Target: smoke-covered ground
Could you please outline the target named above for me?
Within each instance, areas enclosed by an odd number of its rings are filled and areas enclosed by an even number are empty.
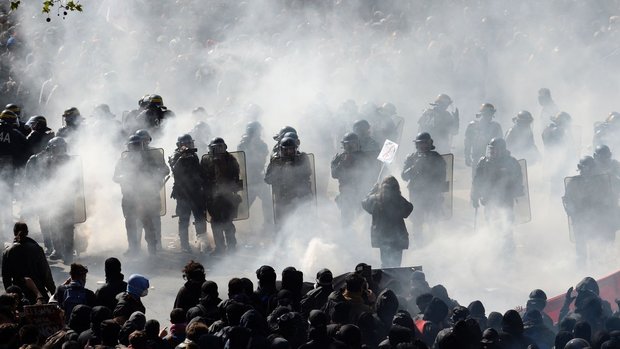
[[[349,271],[360,261],[379,266],[378,251],[370,249],[369,217],[362,218],[343,231],[335,202],[337,184],[329,178],[328,167],[343,133],[374,104],[393,103],[405,121],[398,157],[389,170],[398,175],[406,154],[412,151],[418,117],[438,93],[448,93],[460,110],[462,128],[454,140],[455,168],[454,217],[442,224],[433,241],[422,249],[412,248],[404,253],[403,265],[422,265],[431,285],[442,283],[462,305],[481,298],[488,310],[504,310],[524,302],[530,289],[543,288],[550,296],[561,292],[588,274],[597,278],[617,269],[616,245],[584,266],[577,266],[559,193],[551,193],[547,165],[538,164],[529,168],[532,222],[514,228],[517,249],[515,255],[501,255],[498,235],[485,229],[481,212],[474,233],[474,211],[468,201],[472,171],[463,164],[463,131],[484,101],[496,105],[496,118],[506,132],[518,110],[527,109],[535,116],[534,131],[541,151],[540,133],[549,120],[538,118],[537,89],[549,87],[558,106],[573,115],[581,155],[591,153],[592,125],[617,107],[620,21],[618,0],[590,2],[584,0],[499,2],[495,1],[320,1],[190,1],[105,0],[83,2],[84,12],[45,19],[35,2],[21,5],[14,17],[14,45],[2,56],[3,102],[19,102],[27,115],[44,114],[53,129],[59,128],[63,109],[78,106],[90,127],[70,143],[71,153],[82,156],[88,218],[77,230],[87,237],[88,249],[78,258],[91,266],[91,280],[100,278],[103,258],[115,255],[125,262],[124,273],[142,272],[151,278],[156,288],[146,299],[147,308],[164,321],[182,281],[180,269],[191,258],[203,260],[202,256],[179,254],[173,201],[168,200],[168,213],[162,220],[165,251],[155,261],[144,256],[121,257],[127,246],[118,186],[110,178],[124,145],[112,139],[112,122],[94,124],[89,112],[100,103],[108,103],[119,121],[123,112],[136,108],[136,102],[143,94],[158,93],[177,116],[155,137],[152,146],[163,147],[170,156],[177,136],[189,131],[197,121],[190,112],[200,105],[206,109],[213,136],[222,136],[234,150],[248,121],[260,120],[268,145],[272,134],[287,124],[298,129],[302,151],[315,153],[319,194],[317,214],[304,212],[291,221],[275,243],[257,228],[262,224],[259,204],[253,207],[250,221],[238,223],[239,253],[219,261],[204,260],[209,269],[208,278],[216,279],[223,294],[227,278],[246,275],[255,281],[254,270],[263,264],[272,264],[278,271],[291,264],[304,271],[307,282],[320,268],[328,266],[336,274]],[[341,106],[349,98],[357,102],[357,113],[345,113]],[[261,114],[248,112],[250,102],[261,107]]]

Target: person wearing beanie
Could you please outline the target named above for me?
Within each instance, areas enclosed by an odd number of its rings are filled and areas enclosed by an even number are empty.
[[[139,274],[133,274],[128,278],[126,292],[120,293],[117,297],[118,302],[113,312],[113,317],[123,317],[126,321],[134,312],[138,311],[144,314],[146,310],[140,299],[148,294],[148,289],[150,286],[149,281],[146,277]]]
[[[277,276],[273,267],[267,265],[263,265],[255,272],[258,280],[258,287],[254,293],[257,303],[253,306],[265,316],[269,314],[270,310],[270,304],[274,304],[276,295],[278,291],[276,285],[276,280]]]
[[[502,320],[502,331],[500,335],[501,342],[506,343],[508,347],[514,347],[527,348],[527,346],[535,344],[532,339],[524,334],[524,326],[523,321],[516,310],[511,309],[504,313]]]
[[[99,288],[96,292],[97,304],[107,307],[111,310],[115,309],[117,302],[116,296],[127,289],[127,282],[124,281],[124,276],[121,272],[121,262],[116,258],[112,257],[105,260],[105,279],[106,283]]]
[[[332,283],[333,281],[333,273],[328,269],[323,268],[317,273],[316,278],[315,288],[309,291],[301,300],[301,306],[302,314],[307,317],[312,310],[321,310],[327,302],[329,295],[334,291]]]

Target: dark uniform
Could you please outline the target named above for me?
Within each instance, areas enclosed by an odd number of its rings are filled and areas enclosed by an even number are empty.
[[[418,131],[420,133],[426,132],[432,135],[441,147],[443,153],[446,153],[450,151],[452,142],[452,137],[458,133],[460,121],[459,120],[459,112],[456,108],[454,112],[450,112],[446,109],[452,104],[451,98],[445,94],[441,94],[436,98],[435,102],[430,104],[432,107],[425,110],[424,111],[418,122],[419,126]]]
[[[10,231],[13,223],[13,199],[16,171],[25,165],[29,157],[26,140],[25,136],[16,129],[17,125],[17,115],[7,110],[0,112],[0,176],[1,180],[0,187],[2,193],[0,201],[0,227],[5,234]],[[4,235],[5,240],[13,240],[8,235]]]
[[[419,134],[416,138],[416,152],[407,156],[401,176],[403,180],[408,181],[409,199],[412,203],[414,208],[411,216],[413,232],[415,235],[416,242],[422,245],[428,237],[424,234],[423,224],[431,225],[442,216],[442,208],[443,198],[442,193],[447,191],[446,172],[446,162],[441,155],[434,150],[433,141],[428,133],[424,132]]]
[[[274,210],[274,216],[277,230],[281,229],[286,218],[298,207],[302,204],[309,201],[313,197],[312,176],[313,172],[311,163],[307,154],[302,152],[297,152],[297,144],[295,140],[291,138],[283,138],[280,142],[280,148],[279,153],[272,157],[265,173],[265,182],[272,186],[272,191]]]
[[[346,133],[342,141],[344,152],[336,155],[331,163],[331,177],[339,181],[339,194],[336,198],[336,202],[341,212],[341,222],[343,226],[350,226],[360,211],[361,208],[359,204],[371,187],[374,173],[372,165],[378,163],[372,154],[360,151],[359,137],[354,133]]]
[[[505,141],[500,138],[489,141],[489,155],[481,158],[475,170],[471,192],[472,204],[476,209],[480,203],[485,207],[485,217],[494,230],[500,232],[504,237],[505,248],[508,252],[513,249],[512,233],[511,226],[514,220],[513,206],[514,208],[515,198],[522,196],[524,192],[521,168],[517,160],[511,156],[505,145]]]
[[[353,132],[358,135],[360,146],[360,150],[363,152],[369,152],[378,155],[381,150],[382,145],[376,142],[376,140],[371,137],[370,128],[370,124],[365,120],[356,120],[353,125]]]
[[[174,182],[171,197],[177,201],[176,214],[179,220],[178,225],[179,236],[182,250],[187,252],[191,252],[188,235],[188,231],[190,214],[194,215],[196,234],[199,239],[204,239],[206,232],[206,198],[205,191],[206,177],[194,147],[193,141],[190,135],[186,134],[178,138],[177,147],[173,156],[168,161],[174,177]]]
[[[581,174],[571,178],[567,181],[563,201],[565,210],[570,219],[574,236],[578,262],[583,263],[587,256],[587,246],[594,242],[606,246],[613,245],[618,224],[618,195],[612,188],[611,177],[607,174],[597,174],[595,161],[591,156],[586,156],[579,161],[578,168]]]
[[[269,156],[269,149],[267,144],[260,138],[260,134],[262,127],[257,121],[248,123],[245,134],[242,137],[237,149],[246,153],[247,162],[248,192],[249,207],[251,206],[258,197],[261,201],[264,223],[263,229],[273,225],[273,218],[271,200],[269,196],[269,189],[264,180],[264,174],[265,164]]]
[[[209,146],[210,151],[208,155],[202,158],[201,163],[205,173],[206,183],[205,183],[207,202],[207,210],[211,218],[211,225],[215,246],[214,253],[222,253],[225,249],[229,251],[235,251],[237,242],[235,237],[236,229],[233,221],[237,215],[238,207],[241,202],[241,197],[238,193],[243,187],[240,178],[240,169],[239,164],[235,157],[226,151],[227,146],[222,138],[217,137],[212,140]]]
[[[62,259],[67,265],[73,261],[74,243],[75,203],[74,194],[79,192],[78,187],[79,183],[77,178],[64,178],[70,182],[68,184],[56,185],[49,183],[46,187],[46,193],[48,196],[48,207],[43,213],[46,224],[50,232],[54,252],[50,255],[50,259]],[[60,137],[54,137],[48,144],[46,152],[47,155],[37,161],[37,165],[41,167],[41,171],[45,174],[46,178],[61,178],[57,176],[67,177],[68,176],[60,171],[69,171],[68,166],[73,159],[67,154],[67,145],[64,139]]]
[[[156,250],[158,231],[154,220],[159,220],[160,202],[160,191],[164,183],[164,178],[169,172],[168,166],[151,153],[159,150],[144,151],[142,147],[142,139],[138,136],[130,136],[128,146],[129,152],[125,153],[117,163],[113,179],[121,186],[123,212],[125,219],[129,248],[128,252],[134,252],[139,250],[139,242],[137,238],[137,231],[136,222],[139,218],[145,230],[145,238],[147,242],[149,253],[154,254]]]
[[[65,110],[62,116],[64,121],[64,126],[59,129],[56,136],[64,138],[68,140],[72,143],[72,138],[76,135],[80,128],[82,117],[79,110],[75,107],[72,107],[66,110]]]
[[[412,211],[413,205],[400,195],[399,185],[397,181],[394,177],[390,176],[384,179],[380,187],[377,185],[362,202],[362,206],[366,211],[372,215],[371,240],[372,247],[380,249],[382,268],[395,267],[400,267],[402,260],[402,251],[409,248],[409,238],[404,219],[408,217]]]
[[[28,120],[27,125],[29,125],[31,131],[26,137],[28,148],[29,154],[37,154],[43,150],[44,150],[49,141],[56,136],[51,129],[47,127],[47,123],[45,117],[41,116],[33,116]]]
[[[492,120],[496,111],[493,105],[488,103],[484,103],[481,108],[480,111],[476,116],[480,118],[469,123],[465,133],[464,151],[465,155],[465,162],[467,166],[471,166],[474,174],[478,160],[485,155],[487,144],[494,138],[501,138],[503,134],[500,124]]]
[[[521,111],[513,120],[514,124],[506,133],[506,138],[505,138],[507,146],[511,151],[515,158],[522,159],[526,159],[530,163],[534,163],[539,159],[540,155],[534,142],[534,138],[531,126],[533,118],[528,111]]]

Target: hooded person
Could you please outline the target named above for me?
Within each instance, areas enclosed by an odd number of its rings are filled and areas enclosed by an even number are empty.
[[[101,344],[101,323],[104,321],[112,318],[112,311],[108,308],[104,306],[96,306],[91,309],[90,315],[90,328],[80,333],[77,341],[81,349],[87,345],[94,346]]]
[[[529,310],[538,310],[542,317],[544,325],[549,329],[554,330],[555,326],[554,327],[553,320],[544,312],[547,302],[547,298],[546,294],[543,290],[539,289],[535,289],[530,292],[529,297],[526,304],[525,310],[522,316]]]
[[[392,326],[393,319],[397,312],[399,308],[399,302],[396,295],[393,291],[389,289],[385,289],[378,295],[375,304],[376,316],[380,323],[383,328],[383,333],[387,333]]]
[[[323,268],[317,272],[316,279],[315,288],[311,290],[303,296],[300,303],[302,312],[307,317],[311,311],[322,309],[327,302],[329,295],[334,291],[332,283],[333,281],[333,273],[328,269]]]
[[[196,306],[198,303],[200,298],[202,285],[205,281],[206,275],[203,265],[192,260],[183,268],[183,276],[186,281],[184,285],[179,289],[174,303],[173,308],[180,308],[187,312],[192,307]]]
[[[475,320],[478,324],[481,330],[487,329],[487,322],[486,311],[484,306],[482,302],[478,300],[475,301],[471,302],[468,306],[469,313],[471,318]]]
[[[132,313],[129,318],[121,328],[119,335],[119,343],[128,346],[129,344],[129,335],[135,331],[143,331],[146,324],[146,318],[143,312],[135,311],[137,312]]]
[[[383,340],[378,346],[378,348],[383,349],[396,349],[400,343],[413,343],[413,334],[408,328],[397,325],[392,325],[389,330],[388,334],[387,339]]]
[[[132,274],[127,281],[127,290],[117,296],[118,303],[113,312],[113,317],[122,317],[127,320],[133,313],[137,311],[145,313],[146,309],[141,301],[141,297],[145,297],[148,293],[148,289],[150,286],[149,280],[145,276],[138,274]]]
[[[543,319],[541,313],[537,310],[531,309],[525,312],[523,317],[524,331],[524,335],[530,338],[535,342],[539,349],[550,349],[554,346],[555,334],[551,330],[544,325]]]
[[[117,302],[116,296],[120,293],[124,292],[127,288],[127,282],[124,281],[124,276],[121,272],[121,263],[116,257],[111,257],[105,260],[105,284],[95,291],[96,299],[97,304],[107,307],[111,310],[115,309]]]
[[[293,309],[296,311],[300,311],[300,302],[302,297],[303,279],[303,272],[299,271],[293,267],[287,267],[282,271],[282,275],[281,290],[286,290],[291,293]]]
[[[249,342],[246,349],[261,349],[269,347],[269,341],[266,339],[269,334],[269,328],[266,319],[259,312],[254,309],[250,309],[243,314],[239,322],[239,326],[248,329],[250,335]]]
[[[434,297],[425,309],[423,317],[415,320],[415,325],[422,341],[429,346],[433,344],[438,333],[444,326],[444,321],[448,315],[449,311],[448,307],[441,299]]]
[[[525,348],[529,345],[535,344],[532,339],[524,335],[524,327],[523,322],[517,311],[512,309],[504,313],[502,320],[502,332],[500,333],[500,337],[501,341],[505,343],[509,346],[512,346],[521,348]]]
[[[420,270],[416,270],[412,273],[411,282],[410,299],[414,302],[416,301],[417,297],[423,294],[431,293],[431,288],[425,278],[424,272]]]
[[[362,334],[360,330],[357,326],[351,324],[347,324],[340,327],[337,331],[335,337],[337,340],[345,344],[347,348],[354,349],[362,349]]]
[[[272,309],[270,306],[278,291],[276,285],[276,279],[277,277],[275,271],[271,266],[263,265],[255,272],[258,280],[258,286],[254,294],[257,303],[253,305],[258,311],[265,315],[270,313]]]
[[[187,311],[187,321],[189,321],[195,317],[199,316],[209,319],[208,325],[219,319],[219,315],[220,311],[218,306],[222,301],[219,297],[218,287],[215,282],[208,280],[203,282],[201,289],[201,295],[198,304]]]
[[[159,336],[160,332],[160,324],[157,320],[151,319],[146,321],[144,329],[147,339],[147,347],[151,349],[169,349],[169,345]]]

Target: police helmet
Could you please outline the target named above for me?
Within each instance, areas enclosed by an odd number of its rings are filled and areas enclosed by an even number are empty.
[[[7,109],[6,109],[1,112],[0,113],[0,121],[2,121],[2,123],[17,125],[18,120],[18,116],[13,112]]]
[[[249,134],[254,134],[259,133],[262,129],[262,125],[257,121],[251,121],[253,122],[249,122],[246,126],[246,133]]]
[[[530,112],[525,110],[521,110],[513,120],[516,123],[525,123],[529,124],[529,123],[533,122],[533,118]]]
[[[430,104],[433,106],[435,106],[446,107],[453,103],[452,102],[451,98],[446,94],[439,94],[433,103]]]
[[[594,160],[595,159],[610,159],[612,155],[610,148],[606,145],[600,145],[595,148],[593,155]]]
[[[156,94],[151,94],[148,98],[148,102],[149,106],[154,107],[162,108],[164,106],[163,99],[160,95]]]
[[[606,117],[606,122],[611,124],[616,123],[620,121],[620,113],[616,112],[610,112],[607,118]]]
[[[14,104],[10,103],[12,104],[7,104],[5,107],[5,109],[10,111],[16,114],[18,118],[21,114],[21,108],[16,104]]]
[[[359,142],[359,138],[358,135],[352,132],[349,132],[344,135],[342,140],[341,143],[344,143]]]
[[[138,101],[138,106],[141,108],[145,108],[147,107],[149,103],[149,99],[150,95],[147,94],[147,95],[142,96]]]
[[[141,137],[135,134],[129,137],[127,143],[125,144],[130,145],[134,145],[138,144],[142,145],[143,141]]]
[[[362,119],[354,122],[353,127],[353,131],[359,135],[359,132],[368,132],[370,129],[370,125],[368,121],[363,119]]]
[[[360,147],[359,136],[356,134],[352,132],[347,132],[343,137],[341,141],[342,146],[343,144],[343,149],[346,151],[358,151]]]
[[[493,104],[489,103],[483,103],[480,108],[479,113],[476,114],[478,117],[486,115],[492,116],[493,115],[496,113],[496,110]]]
[[[227,147],[227,146],[223,138],[219,137],[214,137],[210,142],[208,146],[211,151],[215,153],[220,153],[226,151]]]
[[[577,349],[590,348],[590,344],[584,339],[580,338],[574,338],[567,342],[567,343],[564,347],[564,349]]]
[[[488,144],[488,146],[492,148],[496,148],[500,150],[506,150],[506,142],[503,138],[499,137],[498,137],[491,139],[491,140]]]
[[[547,300],[547,296],[545,292],[543,290],[539,289],[535,289],[529,293],[529,299],[538,299]]]
[[[295,139],[294,138],[284,137],[280,142],[280,148],[293,147],[297,147],[297,143]]]
[[[381,112],[385,115],[389,116],[396,115],[397,113],[397,111],[395,105],[389,102],[385,102],[380,108]]]
[[[46,148],[48,150],[55,154],[65,154],[67,151],[67,144],[64,138],[60,137],[54,137],[48,141]]]
[[[431,135],[427,132],[422,132],[417,135],[414,141],[415,142],[421,142],[432,141]]]
[[[189,134],[183,134],[177,138],[177,143],[175,144],[179,147],[183,145],[193,147],[194,141],[191,135]]]
[[[68,119],[73,119],[77,118],[81,116],[80,112],[76,107],[72,107],[68,109],[66,109],[63,113],[63,118]]]
[[[295,140],[296,141],[296,145],[298,146],[300,145],[300,141],[297,133],[295,132],[288,132],[284,134],[282,138],[291,138]]]
[[[47,127],[47,122],[45,117],[40,115],[36,115],[38,116],[33,116],[29,118],[29,119],[26,123],[27,126],[34,130],[45,130]]]
[[[561,125],[564,124],[571,122],[572,118],[571,115],[565,112],[560,112],[553,117],[552,116],[552,121],[554,121],[556,123]]]
[[[288,132],[292,132],[297,133],[296,129],[290,126],[286,126],[282,128],[281,128],[277,134],[273,136],[273,139],[277,141],[280,141],[281,138],[283,138],[284,134]]]
[[[149,144],[152,140],[152,138],[149,132],[145,129],[142,129],[138,130],[134,133],[135,135],[140,137],[140,138],[145,144]]]
[[[595,165],[595,161],[593,157],[591,156],[585,156],[580,159],[578,164],[577,166],[579,171],[590,170],[588,169],[593,169]]]

